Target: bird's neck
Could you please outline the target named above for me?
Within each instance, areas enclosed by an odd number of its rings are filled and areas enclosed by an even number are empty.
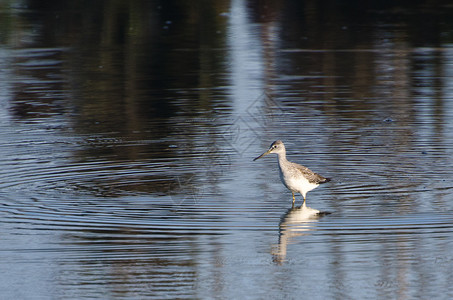
[[[282,152],[284,153],[278,153],[277,156],[278,161],[279,165],[281,165],[287,162],[286,155],[286,153]]]

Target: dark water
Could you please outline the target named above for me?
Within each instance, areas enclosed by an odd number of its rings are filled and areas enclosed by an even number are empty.
[[[166,298],[279,299],[449,299],[453,297],[453,54],[453,6],[447,1],[415,1],[400,5],[387,2],[331,1],[116,1],[29,1],[0,1],[0,258],[0,294],[2,299]],[[291,193],[280,183],[275,156],[251,162],[277,138],[285,141],[289,159],[303,164],[333,180],[308,194],[308,207],[331,213],[317,218],[299,208],[291,209]]]

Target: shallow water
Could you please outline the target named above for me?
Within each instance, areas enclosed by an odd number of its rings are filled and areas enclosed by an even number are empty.
[[[3,299],[157,298],[294,299],[448,299],[453,297],[453,207],[452,196],[453,158],[452,52],[451,6],[443,3],[407,6],[356,6],[354,1],[322,8],[316,1],[259,3],[233,0],[200,6],[184,2],[136,1],[129,3],[67,4],[31,1],[3,1],[0,14],[5,21],[0,40],[0,221],[2,228],[0,290]],[[275,139],[283,139],[290,158],[333,180],[308,193],[307,206],[327,214],[315,215],[301,208],[291,208],[291,193],[279,182],[276,158],[271,156],[253,162]]]

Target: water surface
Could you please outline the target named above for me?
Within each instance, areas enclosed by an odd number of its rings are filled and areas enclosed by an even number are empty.
[[[79,3],[24,1],[4,1],[0,6],[3,25],[0,36],[0,215],[2,229],[0,290],[3,298],[42,299],[134,298],[317,299],[448,299],[453,297],[453,219],[452,215],[453,139],[452,7],[447,2],[435,3],[358,5],[354,0],[325,6],[315,1],[274,1],[267,3],[234,0],[205,3],[153,1]],[[284,140],[290,158],[334,180],[308,193],[307,206],[329,214],[314,217],[299,207],[291,208],[291,193],[279,182],[276,158],[272,156],[253,162],[276,138]]]

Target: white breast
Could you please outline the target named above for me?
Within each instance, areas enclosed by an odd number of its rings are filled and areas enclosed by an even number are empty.
[[[282,172],[280,169],[280,178],[283,183],[287,188],[293,192],[297,192],[303,194],[304,194],[310,191],[318,186],[318,184],[309,183],[309,181],[302,176],[292,176],[294,175],[286,172]]]

